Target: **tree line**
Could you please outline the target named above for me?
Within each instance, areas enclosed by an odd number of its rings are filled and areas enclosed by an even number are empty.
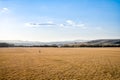
[[[14,47],[15,45],[14,44],[4,43],[0,43],[0,47]]]
[[[55,48],[59,47],[63,47],[67,48],[74,47],[120,47],[120,44],[106,44],[108,45],[100,44],[76,44],[78,45],[70,44],[72,45],[68,44],[58,45],[57,44],[45,45],[33,45],[29,46],[25,45],[27,46],[23,45],[17,45],[6,43],[0,43],[0,47],[57,47]]]

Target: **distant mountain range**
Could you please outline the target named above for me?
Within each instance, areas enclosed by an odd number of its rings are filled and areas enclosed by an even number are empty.
[[[115,45],[120,44],[120,39],[100,39],[98,40],[94,40],[86,42],[88,44],[97,44],[110,45],[110,44],[113,45],[117,44]]]
[[[51,45],[64,46],[64,45],[71,46],[89,46],[93,45],[91,46],[95,45],[99,46],[98,45],[102,46],[101,45],[103,46],[110,45],[114,46],[112,45],[119,46],[120,46],[120,39],[99,39],[97,40],[81,40],[67,41],[52,42],[46,42],[32,41],[28,41],[14,40],[0,40],[0,43],[5,43],[12,44],[16,46],[35,46],[48,45],[48,46]]]
[[[13,44],[17,46],[24,45],[22,46],[27,46],[40,45],[53,45],[54,44],[58,45],[71,44],[77,43],[86,42],[86,40],[81,40],[67,41],[63,41],[49,42],[45,42],[33,41],[29,41],[15,40],[0,40],[0,43],[6,43]]]

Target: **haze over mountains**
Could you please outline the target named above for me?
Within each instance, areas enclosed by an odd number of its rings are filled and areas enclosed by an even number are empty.
[[[60,41],[56,42],[58,41],[54,42],[46,42],[32,41],[28,41],[14,40],[0,40],[0,43],[5,43],[12,44],[16,46],[34,46],[49,45],[54,45],[61,46],[65,45],[69,46],[67,45],[71,46],[75,45],[73,46],[87,45],[87,46],[90,45],[115,45],[119,46],[120,44],[120,39],[99,39],[97,40],[81,40],[67,41]]]
[[[17,46],[21,45],[26,46],[40,45],[50,45],[57,44],[55,45],[66,44],[73,44],[77,42],[78,43],[80,43],[88,41],[89,40],[81,40],[67,41],[59,41],[51,42],[47,42],[33,41],[29,41],[15,40],[0,40],[0,43],[6,43],[13,44]]]

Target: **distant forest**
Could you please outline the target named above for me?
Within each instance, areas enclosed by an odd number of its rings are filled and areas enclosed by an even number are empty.
[[[63,47],[67,48],[72,47],[120,47],[120,44],[70,44],[58,45],[54,44],[48,45],[30,45],[32,46],[25,45],[27,46],[23,45],[16,45],[8,43],[0,43],[0,47],[57,47],[55,48],[59,47],[57,48]]]

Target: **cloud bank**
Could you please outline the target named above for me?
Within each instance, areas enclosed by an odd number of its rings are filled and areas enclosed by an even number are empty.
[[[66,28],[67,26],[67,28],[70,27],[78,27],[84,29],[88,28],[84,26],[86,25],[82,23],[78,23],[72,20],[67,20],[62,23],[58,22],[60,23],[54,23],[54,21],[40,22],[42,23],[38,22],[29,22],[25,23],[25,26],[32,27],[39,27],[50,26],[54,26]]]

